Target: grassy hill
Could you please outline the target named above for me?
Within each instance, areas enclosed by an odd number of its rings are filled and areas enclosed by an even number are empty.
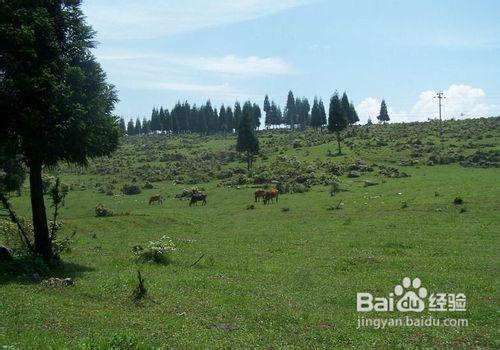
[[[47,181],[58,175],[70,190],[61,211],[62,237],[76,231],[70,251],[63,253],[63,262],[57,270],[49,272],[39,267],[40,278],[73,277],[74,287],[46,287],[18,261],[2,268],[0,275],[0,345],[24,348],[194,348],[236,348],[253,347],[276,348],[413,348],[420,347],[497,348],[499,210],[500,118],[444,122],[445,141],[437,139],[437,122],[363,126],[349,129],[343,142],[343,155],[337,155],[335,136],[319,131],[259,131],[261,151],[252,174],[245,171],[245,163],[234,150],[235,136],[155,135],[125,138],[115,156],[95,160],[85,168],[64,165],[46,171]],[[383,329],[357,328],[360,315],[356,310],[356,292],[369,292],[383,297],[406,277],[419,277],[428,290],[467,294],[467,312],[424,312],[414,317],[467,318],[467,327],[396,327]],[[171,264],[138,263],[133,257],[132,247],[160,239],[164,235],[170,237],[178,250],[170,254]],[[279,187],[282,191],[277,204],[254,203],[253,193],[256,187]],[[177,195],[195,186],[208,194],[207,206],[191,206]],[[131,296],[137,284],[137,269],[142,272],[149,297],[137,303]],[[11,198],[18,213],[29,217],[28,188],[24,188],[20,197]],[[95,207],[100,204],[114,213],[110,217],[96,217]],[[123,185],[137,185],[142,193],[124,196]],[[149,196],[160,194],[166,199],[162,205],[148,205]],[[0,243],[11,243],[16,240],[0,230]],[[375,317],[401,316],[395,312]]]

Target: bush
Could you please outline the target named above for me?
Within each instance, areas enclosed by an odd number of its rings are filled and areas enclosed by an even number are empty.
[[[330,195],[333,196],[340,191],[340,182],[335,180],[332,180],[331,182]]]
[[[464,201],[463,200],[461,197],[455,197],[453,201],[453,204],[458,205],[462,205]]]
[[[106,208],[105,208],[103,204],[99,203],[95,208],[95,213],[96,217],[108,217],[113,216],[113,212],[110,210]]]
[[[176,249],[175,245],[171,239],[166,236],[162,236],[159,240],[155,241],[150,241],[145,249],[139,245],[133,247],[133,252],[136,260],[143,262],[147,262],[165,264],[169,264],[171,261],[169,254],[177,250]]]
[[[143,187],[145,189],[153,189],[154,187],[150,182],[146,182]]]
[[[122,193],[126,195],[133,195],[140,194],[141,192],[141,190],[139,186],[135,185],[125,184],[122,188]]]

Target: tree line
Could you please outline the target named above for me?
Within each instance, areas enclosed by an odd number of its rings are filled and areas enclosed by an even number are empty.
[[[198,133],[203,134],[228,133],[237,132],[243,113],[249,114],[252,129],[260,129],[262,112],[258,104],[247,101],[242,105],[237,101],[233,107],[222,105],[217,109],[208,101],[199,107],[195,104],[191,105],[186,101],[181,104],[180,100],[170,111],[166,108],[153,108],[150,119],[130,119],[127,124],[122,117],[119,124],[122,132],[131,135],[155,133]],[[357,111],[345,92],[340,97],[336,92],[330,101],[328,119],[322,99],[314,98],[312,108],[307,98],[295,98],[292,91],[289,91],[284,110],[266,95],[263,102],[264,124],[267,129],[275,128],[284,125],[292,129],[305,129],[306,127],[321,128],[328,126],[328,130],[337,130],[340,126],[330,126],[331,113],[338,113],[341,119],[335,118],[333,120],[345,120],[346,125],[353,125],[359,122]],[[377,117],[381,123],[389,120],[385,101],[382,102],[380,115]]]

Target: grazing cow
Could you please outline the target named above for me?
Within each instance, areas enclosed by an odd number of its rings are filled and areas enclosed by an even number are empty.
[[[260,198],[263,198],[266,192],[266,190],[261,188],[259,188],[255,190],[255,195],[254,193],[255,198],[255,202],[260,201]]]
[[[190,206],[193,204],[197,204],[198,201],[202,201],[202,205],[206,205],[207,201],[206,202],[207,195],[201,192],[197,192],[192,195],[191,198],[189,205]]]
[[[162,204],[163,202],[163,197],[161,195],[157,194],[158,195],[154,195],[150,197],[149,201],[149,205],[154,204],[156,201],[158,204]]]
[[[277,189],[272,189],[267,191],[266,191],[263,197],[263,203],[266,204],[268,204],[270,200],[272,204],[275,198],[277,203],[278,202],[278,198],[279,192]]]

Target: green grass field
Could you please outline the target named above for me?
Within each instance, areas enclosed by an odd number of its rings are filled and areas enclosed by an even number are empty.
[[[344,156],[327,157],[328,150],[337,150],[333,136],[294,149],[290,144],[302,134],[263,133],[260,137],[264,155],[255,161],[258,168],[292,155],[306,168],[318,160],[341,164],[359,160],[365,163],[390,164],[411,176],[400,178],[385,177],[377,171],[365,172],[357,179],[339,175],[342,191],[331,197],[330,186],[312,182],[308,192],[281,194],[278,203],[267,205],[256,203],[253,211],[246,206],[253,203],[254,184],[220,186],[215,174],[209,176],[209,182],[174,184],[171,177],[153,182],[154,189],[143,189],[141,195],[119,195],[121,184],[135,180],[141,186],[156,166],[163,174],[175,167],[179,177],[185,180],[196,171],[182,162],[158,160],[160,148],[193,156],[202,150],[216,152],[234,145],[234,136],[207,138],[198,143],[195,136],[169,138],[136,138],[126,140],[115,157],[94,162],[85,170],[64,166],[58,171],[63,182],[80,187],[69,192],[61,213],[65,233],[76,231],[71,251],[63,254],[63,265],[41,276],[73,277],[75,286],[48,288],[26,274],[17,274],[7,270],[0,276],[0,347],[13,348],[302,348],[499,348],[498,311],[500,177],[498,167],[464,167],[457,161],[429,166],[424,161],[433,150],[424,150],[420,156],[413,155],[416,146],[404,147],[417,138],[441,148],[436,138],[426,135],[429,123],[410,127],[406,136],[401,134],[400,126],[380,126],[365,138],[356,135],[344,141]],[[356,310],[356,292],[370,292],[379,296],[387,295],[406,277],[419,277],[428,290],[467,294],[467,312],[423,312],[420,316],[467,318],[467,327],[426,327],[358,328],[358,316],[389,317],[402,316],[398,312],[361,315]],[[443,150],[458,149],[466,156],[477,150],[499,150],[498,118],[492,121],[485,134],[469,122],[471,138],[455,134],[447,138]],[[164,234],[171,237],[178,249],[171,255],[172,263],[168,265],[135,262],[131,247],[161,238]],[[208,205],[189,207],[187,202],[174,196],[193,185],[203,187],[208,196]],[[137,284],[137,269],[143,274],[149,298],[139,303],[133,301],[132,293]],[[29,198],[26,187],[20,197],[11,197],[18,214],[29,216]],[[222,165],[210,157],[204,167],[220,167],[220,171],[245,166],[237,158]],[[95,217],[94,208],[99,202],[113,211],[113,217]],[[149,196],[160,192],[166,199],[162,205],[148,205]],[[413,166],[400,166],[399,161],[419,156],[421,161]],[[100,185],[113,183],[114,196],[101,193]],[[374,139],[389,140],[385,145],[367,147]],[[364,187],[364,180],[376,181],[379,185]],[[463,198],[463,205],[452,204],[455,197]],[[104,173],[98,169],[104,165],[112,169]],[[273,135],[275,139],[268,146],[265,141]],[[190,150],[184,142],[195,146]]]

